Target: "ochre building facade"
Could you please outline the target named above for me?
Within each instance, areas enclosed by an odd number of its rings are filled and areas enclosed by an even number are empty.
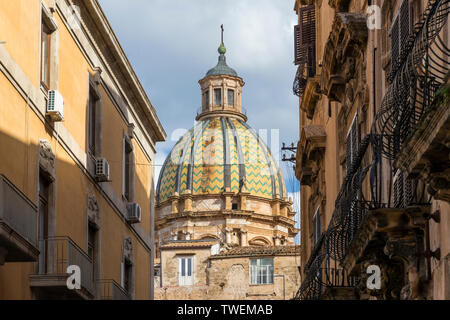
[[[0,299],[149,299],[153,297],[153,208],[154,204],[153,167],[156,142],[164,140],[165,134],[154,109],[129,63],[97,1],[35,0],[1,1],[0,8],[0,145],[1,150],[0,163]],[[80,287],[69,287],[65,281],[79,267]]]
[[[299,264],[299,247],[294,245],[294,238],[298,231],[294,226],[292,200],[288,198],[282,173],[263,140],[246,122],[247,117],[242,106],[242,88],[245,82],[226,62],[224,43],[219,48],[219,60],[217,66],[212,69],[199,81],[202,97],[202,109],[197,113],[197,124],[178,141],[167,158],[161,171],[157,187],[156,228],[157,273],[159,277],[155,291],[155,298],[164,299],[288,299],[293,297],[300,283]]]
[[[300,118],[300,137],[297,148],[296,175],[301,183],[301,247],[302,283],[296,295],[297,299],[450,299],[450,239],[449,114],[449,48],[450,35],[448,21],[449,1],[420,1],[297,0],[294,7],[299,19],[295,31],[295,62],[298,68],[294,83],[294,93],[299,96]],[[366,285],[369,275],[375,275],[373,285]]]

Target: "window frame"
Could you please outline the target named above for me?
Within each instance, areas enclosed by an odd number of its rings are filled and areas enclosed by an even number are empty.
[[[47,23],[42,18],[41,25],[41,32],[40,55],[40,83],[43,88],[48,91],[50,88],[50,83],[51,61],[51,34],[53,33]],[[45,43],[45,48],[44,46]],[[45,72],[45,77],[44,75]]]
[[[222,89],[220,88],[214,88],[214,102],[215,106],[221,106],[223,101],[222,93]],[[219,93],[219,95],[216,94]]]
[[[320,211],[320,206],[318,206],[313,216],[313,241],[314,247],[318,243],[322,234],[321,216]]]
[[[274,261],[273,256],[269,258],[253,258],[249,259],[249,271],[250,285],[269,285],[274,284]],[[270,260],[270,264],[263,264],[261,263],[266,260]],[[262,271],[265,267],[266,271],[264,275]]]
[[[124,135],[123,144],[123,164],[122,171],[123,177],[123,184],[122,188],[123,194],[124,199],[128,202],[133,202],[134,198],[134,188],[135,162],[134,147],[132,142],[130,138],[126,135]]]
[[[233,89],[227,89],[227,102],[228,106],[233,106],[234,108],[235,102],[235,90]],[[230,96],[232,99],[231,98],[232,102],[231,104],[230,102]]]
[[[193,255],[181,255],[183,256],[178,256],[178,285],[181,286],[190,286],[194,285],[195,279],[195,256]],[[190,270],[190,275],[185,273],[189,273]]]

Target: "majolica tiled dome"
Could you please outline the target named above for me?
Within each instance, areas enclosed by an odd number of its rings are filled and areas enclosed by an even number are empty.
[[[254,130],[241,120],[231,117],[215,117],[201,121],[178,141],[167,158],[161,171],[157,187],[157,200],[160,204],[176,193],[182,194],[189,189],[193,195],[220,194],[228,188],[232,192],[239,192],[243,186],[252,195],[272,199],[277,195],[282,198],[286,196],[286,191],[282,173],[272,157],[268,148]]]

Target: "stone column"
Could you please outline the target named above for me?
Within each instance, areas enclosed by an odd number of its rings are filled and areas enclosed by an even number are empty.
[[[171,213],[174,214],[178,213],[179,196],[177,192],[175,192],[173,196],[170,198],[171,202]]]
[[[231,244],[232,240],[231,236],[232,230],[231,228],[227,227],[225,228],[226,236],[226,244]]]
[[[228,188],[225,190],[226,191],[222,193],[224,197],[225,209],[226,210],[232,210],[232,198],[234,194],[234,193],[229,191],[231,190]]]
[[[186,190],[183,194],[184,204],[184,211],[190,212],[191,210],[192,212],[192,195],[190,190]]]
[[[280,246],[281,242],[280,243],[281,237],[277,235],[277,236],[274,237],[274,245],[276,246]]]
[[[240,245],[243,246],[247,246],[248,244],[248,230],[246,228],[242,228],[240,232]]]
[[[280,215],[280,200],[279,195],[276,194],[271,204],[272,208],[272,214],[273,216],[277,216]]]

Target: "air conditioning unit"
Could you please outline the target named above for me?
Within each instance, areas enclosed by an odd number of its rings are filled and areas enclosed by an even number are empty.
[[[110,171],[109,165],[106,159],[104,158],[100,158],[95,160],[95,177],[97,181],[102,182],[109,181]]]
[[[56,90],[49,90],[48,93],[48,97],[46,111],[46,116],[50,117],[53,121],[63,121],[64,119],[64,100],[61,94]]]
[[[127,215],[128,213],[127,220],[128,222],[134,224],[132,223],[137,223],[141,222],[141,207],[136,203],[128,203],[127,206]]]

